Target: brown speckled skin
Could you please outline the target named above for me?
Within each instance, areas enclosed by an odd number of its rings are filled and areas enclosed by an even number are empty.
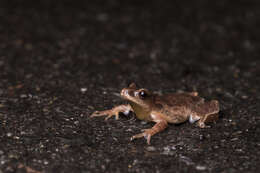
[[[166,116],[167,120],[167,122],[172,123],[180,123],[184,122],[189,119],[189,116],[198,116],[202,118],[209,115],[214,114],[216,114],[215,117],[219,111],[219,106],[217,101],[205,102],[204,99],[198,96],[195,96],[189,93],[178,93],[176,94],[169,94],[161,96],[155,96],[154,102],[156,111],[160,112]],[[204,120],[208,120],[207,118]]]
[[[151,136],[165,129],[168,123],[173,123],[175,124],[182,123],[188,120],[192,123],[197,121],[197,125],[201,128],[210,127],[205,125],[206,123],[218,120],[219,105],[218,101],[214,100],[207,102],[202,98],[198,96],[198,92],[182,93],[178,93],[161,95],[157,95],[150,92],[146,89],[137,89],[136,85],[133,83],[128,87],[121,90],[121,97],[129,102],[130,105],[121,105],[117,106],[110,110],[102,111],[97,111],[92,114],[91,117],[101,116],[108,115],[106,119],[110,118],[111,116],[116,115],[117,120],[119,112],[126,112],[133,111],[136,115],[138,119],[148,121],[152,121],[157,123],[150,129],[145,129],[144,132],[133,136],[132,139],[143,137],[147,138],[147,142],[149,145]]]

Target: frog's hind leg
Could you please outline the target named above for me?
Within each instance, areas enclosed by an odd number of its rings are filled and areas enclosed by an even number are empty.
[[[209,128],[210,126],[205,125],[205,123],[212,122],[213,122],[217,121],[218,117],[218,116],[217,112],[216,114],[209,114],[200,119],[197,124],[200,128]]]
[[[214,122],[218,120],[219,104],[217,100],[212,100],[212,101],[204,103],[204,104],[198,106],[195,110],[195,114],[190,116],[190,123],[192,120],[196,120],[194,122],[197,120],[198,121],[197,124],[200,128],[206,128],[211,126],[206,126],[205,123],[212,122]]]

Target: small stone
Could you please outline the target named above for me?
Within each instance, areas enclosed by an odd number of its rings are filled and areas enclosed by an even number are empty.
[[[220,93],[222,92],[222,89],[220,88],[216,88],[216,91]]]
[[[102,170],[105,170],[106,168],[106,166],[105,165],[101,165]]]
[[[15,171],[14,168],[10,167],[12,166],[7,166],[9,167],[6,167],[5,171],[8,172],[14,172]]]
[[[231,134],[233,135],[238,135],[244,133],[241,131],[237,131],[233,133]]]
[[[13,159],[18,159],[19,157],[20,156],[15,153],[9,153],[8,156],[8,158]]]
[[[222,133],[226,136],[229,136],[231,134],[227,132]]]
[[[133,165],[137,165],[138,162],[140,162],[136,159],[135,159],[132,164]]]
[[[45,160],[42,162],[46,165],[50,163],[46,160]]]
[[[172,150],[176,150],[176,147],[175,146],[171,147],[169,146],[167,146],[162,149],[165,150],[161,153],[164,155],[170,155],[171,156],[176,154],[176,151],[172,151]]]
[[[243,152],[243,150],[241,149],[236,149],[235,151],[239,152]]]
[[[20,98],[27,98],[27,95],[26,94],[22,94],[21,93]]]
[[[95,108],[92,106],[88,105],[88,107],[87,105],[88,109],[94,110]]]
[[[229,141],[237,141],[239,139],[237,138],[233,138]]]
[[[202,140],[206,139],[205,138],[203,135],[199,135],[199,139]]]
[[[17,140],[21,139],[20,138],[19,136],[14,136],[13,138]]]
[[[0,164],[2,165],[6,163],[6,160],[0,160]]]
[[[27,133],[25,131],[21,131],[20,133],[21,135],[25,135]]]
[[[171,147],[172,150],[176,150],[176,147],[174,146]]]
[[[203,171],[207,169],[206,166],[198,165],[196,167],[197,170],[202,171]]]
[[[247,95],[243,95],[242,98],[243,99],[247,99],[249,97]]]
[[[231,93],[227,92],[226,91],[225,95],[230,98],[233,98],[234,97]]]
[[[3,155],[4,153],[1,149],[0,151],[0,155]]]
[[[48,112],[50,110],[47,108],[43,108],[43,110],[42,108],[43,112]]]
[[[168,146],[167,146],[163,148],[165,151],[170,151],[170,147]]]
[[[6,135],[8,136],[6,137],[11,137],[13,134],[10,132],[9,131]]]
[[[34,75],[32,74],[27,74],[25,77],[28,79],[29,79]]]
[[[82,88],[80,89],[82,93],[85,93],[87,90],[87,88]]]
[[[152,146],[148,146],[146,149],[146,150],[151,152],[156,151],[156,148]]]
[[[148,123],[145,121],[141,121],[142,126],[143,125],[146,125]]]
[[[194,163],[190,158],[186,156],[180,155],[180,161],[184,162],[186,165],[193,165]]]
[[[37,86],[35,89],[37,90],[35,91],[40,91],[41,90],[40,87]]]

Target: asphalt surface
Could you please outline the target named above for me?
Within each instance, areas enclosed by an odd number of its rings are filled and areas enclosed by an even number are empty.
[[[208,172],[217,173],[258,172],[260,168],[260,104],[260,77],[260,30],[260,1],[228,1],[224,0],[216,1],[199,0],[195,1],[124,1],[116,0],[87,2],[89,1],[54,1],[50,0],[34,1],[9,1],[0,1],[0,173],[24,172],[33,173],[62,172],[66,173],[75,172],[141,172]],[[158,92],[198,91],[200,95],[208,99],[217,99],[221,103],[220,119],[208,129],[200,129],[191,124],[171,125],[164,131],[152,137],[151,146],[147,145],[143,138],[131,142],[130,137],[142,129],[152,127],[153,123],[146,123],[135,119],[133,115],[123,116],[117,121],[113,119],[106,121],[102,118],[89,119],[90,115],[93,111],[107,109],[125,102],[116,95],[130,82],[135,82],[140,86]]]

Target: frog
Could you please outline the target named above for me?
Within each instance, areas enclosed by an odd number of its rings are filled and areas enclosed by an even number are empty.
[[[196,125],[200,128],[210,128],[209,123],[217,121],[219,117],[219,113],[220,109],[219,102],[216,100],[205,101],[205,99],[199,96],[198,92],[195,91],[191,92],[181,92],[164,94],[160,94],[152,92],[145,88],[138,88],[135,83],[131,83],[128,87],[122,89],[120,93],[121,97],[129,103],[116,106],[111,109],[106,110],[102,111],[96,111],[91,114],[91,118],[95,117],[106,116],[105,121],[114,116],[118,121],[120,112],[126,114],[133,112],[139,120],[150,122],[154,122],[156,124],[151,128],[147,129],[143,129],[141,133],[135,135],[130,138],[131,141],[135,139],[144,137],[148,145],[150,145],[151,137],[156,134],[166,129],[169,124],[180,124],[188,121],[192,124],[196,122]]]

